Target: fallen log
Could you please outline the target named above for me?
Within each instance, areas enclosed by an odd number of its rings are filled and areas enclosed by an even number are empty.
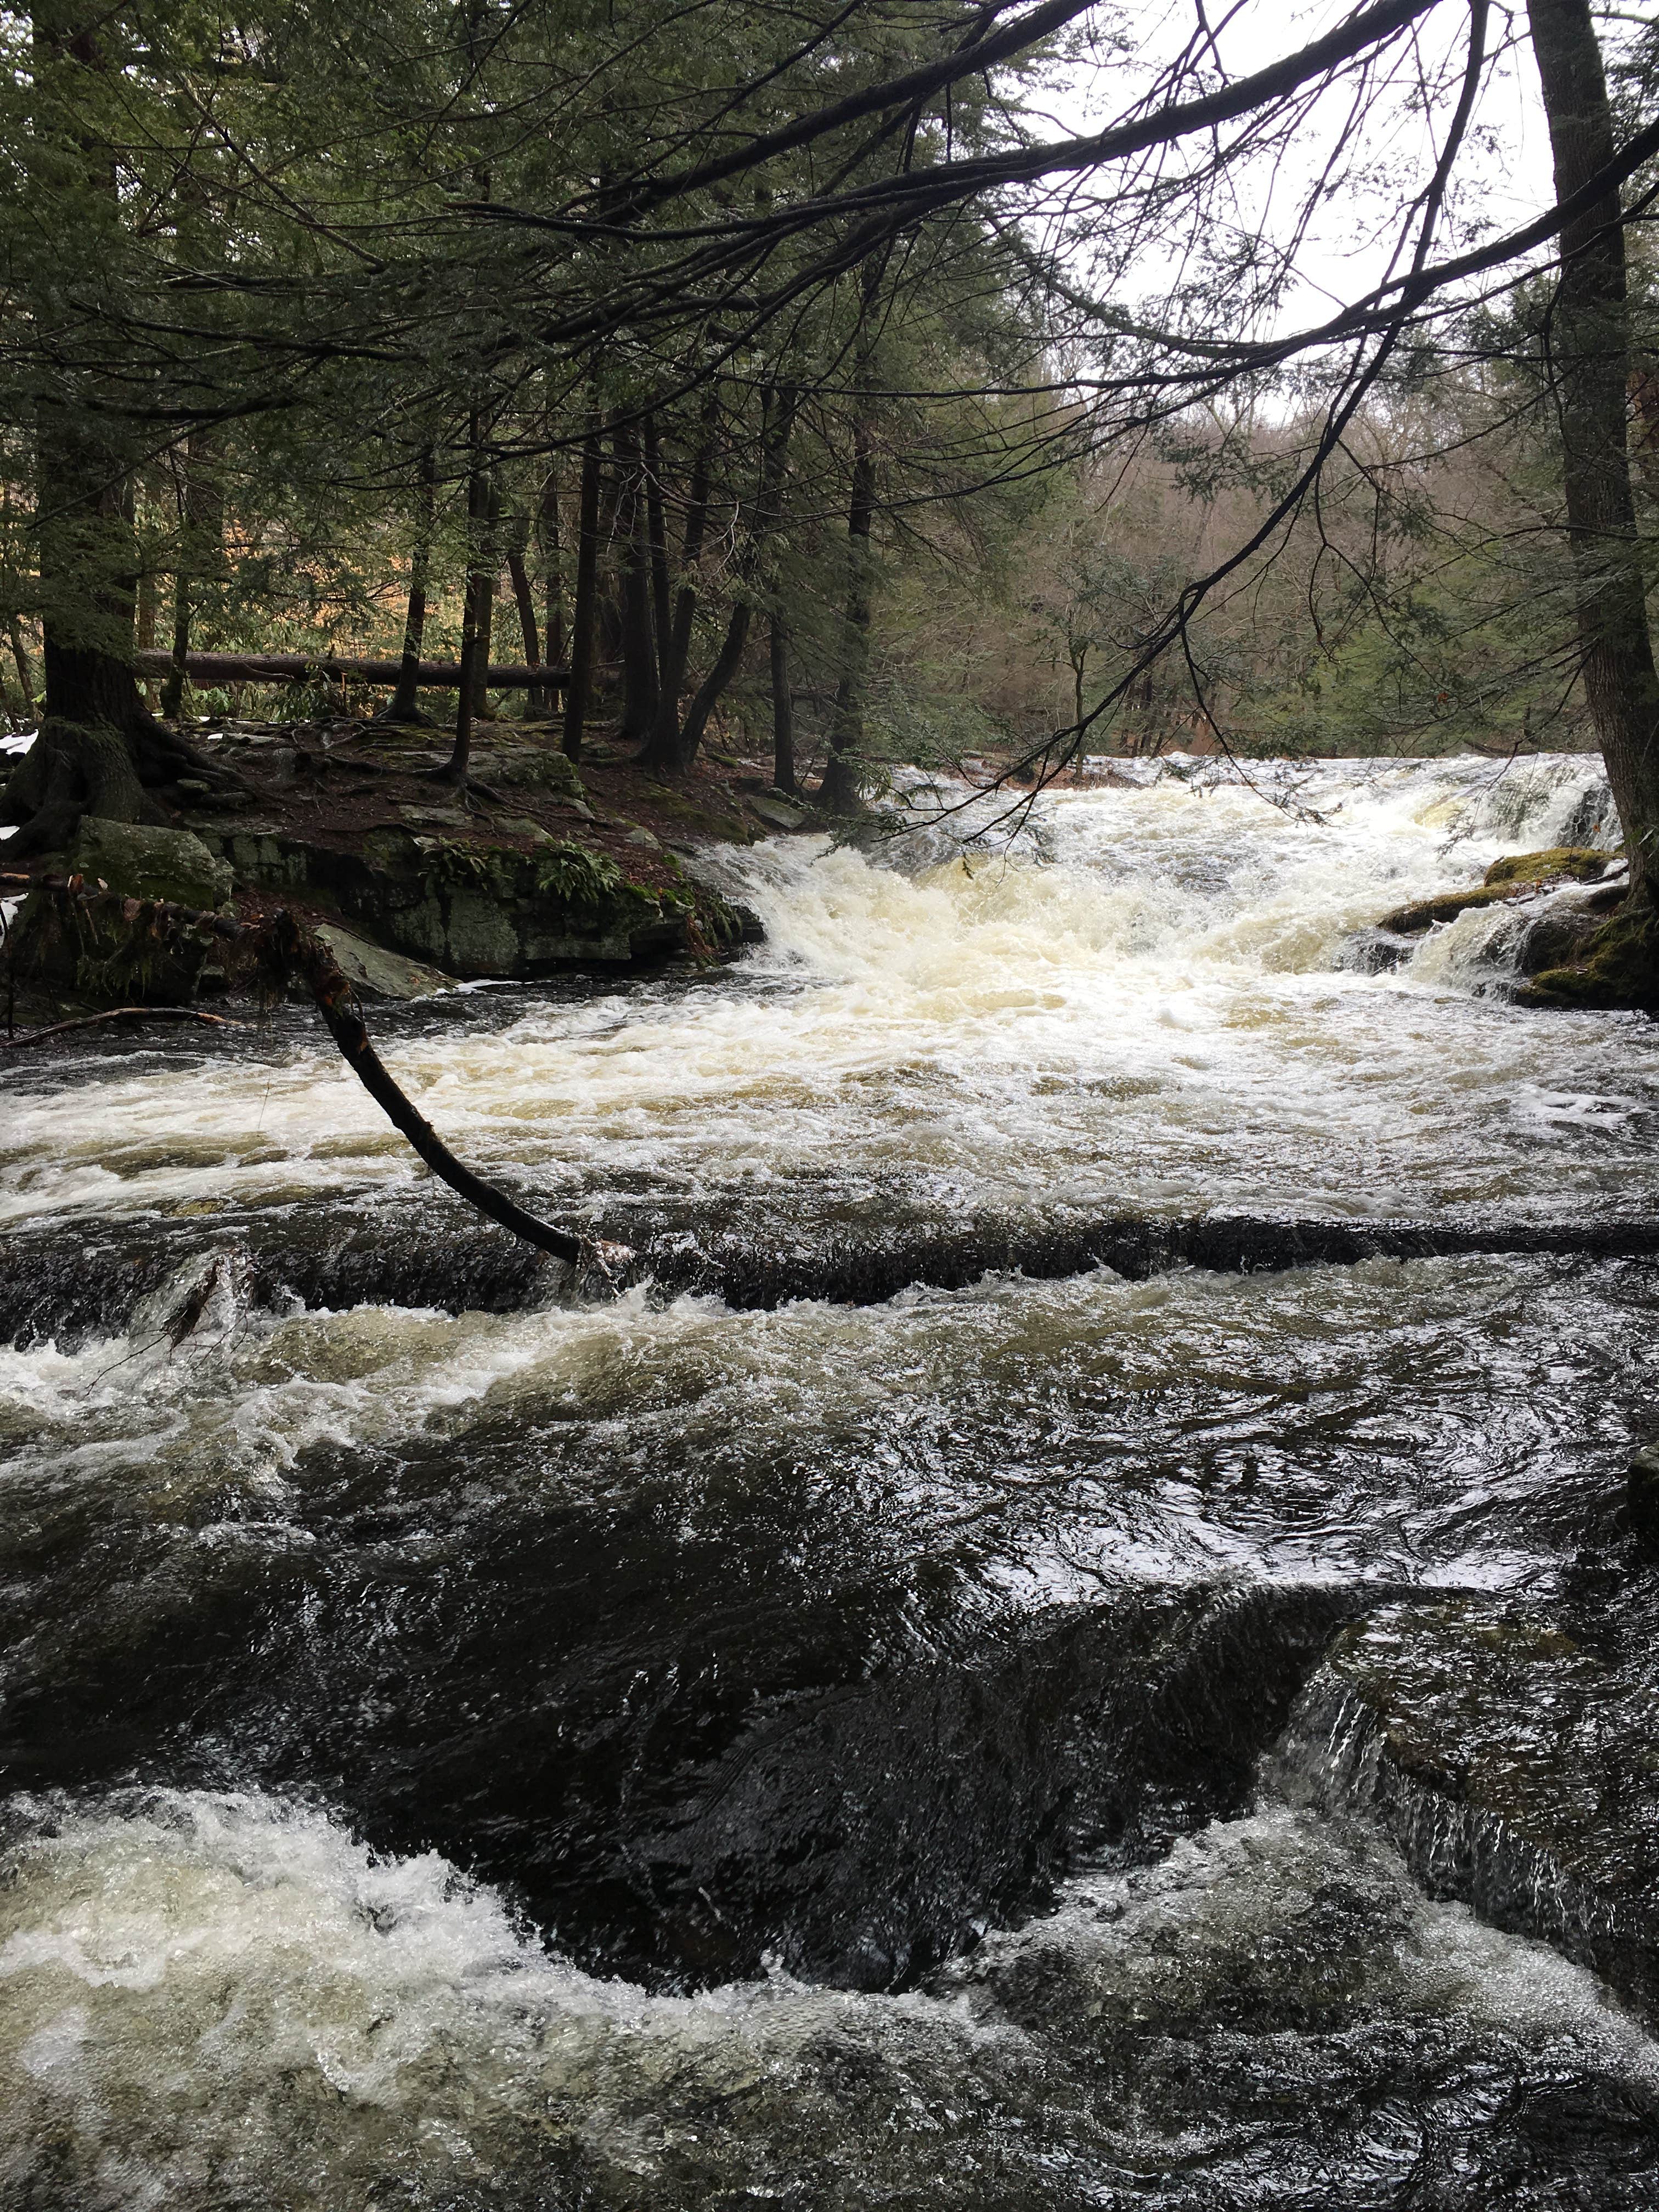
[[[295,653],[247,653],[194,650],[185,656],[185,672],[192,680],[223,683],[349,679],[388,685],[396,684],[402,667],[398,659],[347,657],[314,657]],[[483,672],[487,688],[509,690],[540,687],[562,690],[569,683],[568,670],[520,664],[490,664]],[[421,689],[458,689],[460,679],[459,663],[422,660],[417,664],[416,682]],[[172,654],[160,649],[143,649],[134,655],[137,673],[149,677],[166,676],[174,665]]]

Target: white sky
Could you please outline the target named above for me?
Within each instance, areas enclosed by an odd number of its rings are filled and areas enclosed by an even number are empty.
[[[1324,204],[1297,261],[1303,281],[1277,320],[1287,329],[1316,319],[1337,302],[1365,292],[1382,278],[1397,230],[1383,228],[1390,210],[1427,179],[1456,94],[1469,21],[1465,0],[1441,0],[1418,31],[1422,52],[1431,68],[1451,60],[1451,72],[1434,105],[1432,128],[1412,107],[1403,78],[1364,137],[1347,146],[1369,167],[1391,167],[1392,179],[1351,187]],[[1473,240],[1471,226],[1506,232],[1549,205],[1553,198],[1549,146],[1522,12],[1493,9],[1488,45],[1504,52],[1489,69],[1456,169],[1454,203],[1437,244],[1437,258]],[[1193,0],[1124,0],[1115,18],[1100,10],[1097,40],[1115,23],[1133,45],[1133,61],[1107,52],[1097,65],[1076,68],[1040,102],[1065,131],[1096,129],[1121,109],[1152,70],[1180,52],[1196,26]],[[1210,22],[1226,21],[1217,40],[1230,76],[1243,76],[1305,44],[1353,11],[1349,0],[1246,0],[1225,20],[1219,0],[1206,11]],[[1282,236],[1297,188],[1310,183],[1341,135],[1348,107],[1340,94],[1328,99],[1273,189],[1267,228]],[[1139,268],[1134,289],[1146,297],[1164,289],[1170,266],[1148,260]],[[1263,173],[1248,181],[1241,196],[1241,219],[1256,220],[1267,180]],[[1410,182],[1400,191],[1401,165],[1409,167]]]

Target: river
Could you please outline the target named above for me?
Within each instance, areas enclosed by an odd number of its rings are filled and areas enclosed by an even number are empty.
[[[240,1036],[105,1038],[14,1066],[0,1103],[5,1828],[0,1917],[0,2197],[20,2207],[316,2208],[1128,2208],[1639,2207],[1659,2201],[1659,2043],[1584,1970],[1422,1890],[1378,1826],[1296,1784],[1286,1717],[1334,1628],[1402,1589],[1553,1593],[1582,1553],[1613,1541],[1623,1468],[1652,1400],[1657,1295],[1650,1261],[1480,1252],[1243,1273],[1037,1265],[1097,1217],[1565,1226],[1652,1216],[1659,1053],[1642,1017],[1520,1012],[1503,995],[1509,908],[1467,913],[1390,973],[1366,973],[1353,933],[1510,852],[1614,835],[1593,763],[1567,759],[1139,769],[1132,783],[1048,794],[1025,816],[906,780],[915,832],[881,854],[785,838],[708,864],[764,918],[767,940],[710,975],[480,988],[371,1018],[389,1062],[454,1148],[534,1206],[657,1252],[813,1273],[877,1251],[895,1280],[945,1228],[1033,1260],[867,1301],[570,1285],[431,1182],[297,1006]]]

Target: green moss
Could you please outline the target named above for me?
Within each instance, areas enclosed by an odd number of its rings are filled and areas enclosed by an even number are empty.
[[[1607,872],[1612,855],[1594,848],[1561,847],[1505,857],[1493,863],[1483,878],[1485,886],[1511,888],[1565,880],[1597,882]]]
[[[1585,944],[1582,957],[1570,965],[1544,969],[1534,976],[1530,986],[1516,994],[1518,1003],[1537,1006],[1573,1006],[1659,1012],[1659,915],[1645,904],[1633,911],[1618,913],[1596,930]]]
[[[1380,927],[1399,934],[1416,934],[1425,933],[1437,923],[1452,921],[1466,910],[1504,902],[1516,896],[1518,887],[1512,885],[1481,886],[1442,894],[1395,909],[1382,918]]]

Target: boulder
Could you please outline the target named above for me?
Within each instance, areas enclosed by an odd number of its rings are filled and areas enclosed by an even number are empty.
[[[350,852],[258,829],[228,829],[216,842],[234,866],[238,878],[337,914],[348,929],[447,978],[536,978],[573,966],[624,965],[670,955],[708,956],[752,939],[759,926],[706,886],[658,889],[632,882],[606,854],[538,831],[532,849],[416,829],[412,824],[373,830]]]
[[[316,925],[315,934],[331,949],[343,973],[362,996],[408,1001],[455,988],[455,980],[439,970],[381,947],[338,925],[326,922]]]
[[[1291,1796],[1363,1806],[1379,1818],[1431,1895],[1464,1901],[1494,1925],[1542,1939],[1600,1974],[1651,2015],[1659,2014],[1659,1758],[1654,1745],[1659,1663],[1653,1640],[1659,1596],[1644,1576],[1613,1601],[1601,1592],[1589,1623],[1565,1607],[1489,1595],[1405,1602],[1383,1607],[1340,1634],[1297,1701],[1281,1759],[1281,1778]]]
[[[1491,864],[1482,881],[1488,887],[1534,887],[1565,881],[1597,884],[1623,865],[1618,855],[1594,848],[1559,847],[1533,853],[1507,855]]]
[[[101,880],[112,890],[144,899],[167,901],[200,909],[216,908],[230,897],[234,881],[231,866],[212,854],[200,838],[190,831],[117,822],[91,815],[83,817],[66,856],[69,871]]]

